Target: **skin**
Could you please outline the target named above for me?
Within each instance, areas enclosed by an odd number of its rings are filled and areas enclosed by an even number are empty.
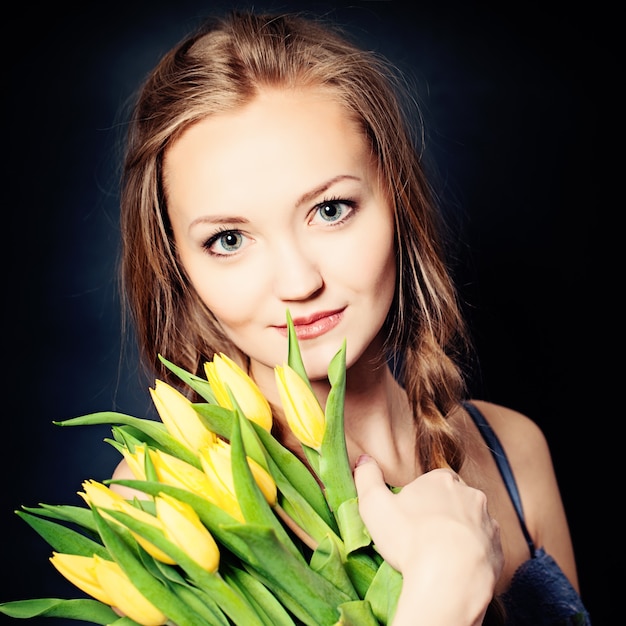
[[[380,467],[371,457],[364,455],[358,459],[354,477],[358,492],[360,513],[379,549],[387,561],[403,574],[403,589],[393,621],[394,626],[415,624],[415,607],[419,607],[420,623],[432,625],[481,624],[502,564],[498,523],[489,515],[486,496],[482,491],[469,487],[450,469],[436,469],[407,484],[398,494],[393,494],[385,485]],[[462,589],[464,593],[455,595],[456,603],[450,600],[449,589]],[[413,537],[408,543],[405,537]]]
[[[179,258],[192,284],[233,342],[250,357],[251,373],[270,401],[279,406],[272,368],[286,360],[285,309],[289,309],[295,321],[304,363],[322,404],[329,390],[326,373],[329,361],[346,338],[348,371],[345,416],[347,451],[354,467],[364,454],[377,459],[357,481],[364,518],[383,554],[422,554],[423,558],[400,562],[405,579],[416,582],[411,588],[428,590],[422,572],[439,571],[441,581],[449,575],[433,568],[442,555],[426,558],[415,532],[401,532],[428,520],[433,511],[408,508],[395,495],[383,506],[371,506],[380,499],[384,480],[393,485],[420,485],[423,474],[415,454],[413,418],[405,395],[387,368],[372,367],[373,357],[381,351],[381,328],[392,301],[395,281],[393,218],[363,138],[340,105],[322,90],[265,90],[243,108],[204,119],[185,131],[169,149],[164,158],[164,179],[169,213]],[[470,599],[505,591],[517,567],[530,555],[509,497],[491,455],[468,415],[460,407],[450,418],[463,435],[468,459],[452,492],[463,501],[467,493],[485,495],[489,514],[478,498],[471,507],[464,523],[478,544],[500,532],[503,555],[486,547],[481,561],[468,559],[466,568],[458,566],[469,580],[483,580],[483,586],[467,592]],[[572,544],[546,440],[534,422],[518,412],[490,403],[476,401],[504,446],[518,482],[528,527],[537,546],[543,546],[556,560],[578,590]],[[467,602],[464,615],[433,617],[431,624],[480,624],[481,603]],[[113,478],[129,477],[128,467],[121,463]],[[470,546],[460,533],[449,545]],[[448,520],[462,509],[450,506]],[[287,439],[286,444],[296,451],[298,442]],[[393,540],[402,536],[400,548]]]

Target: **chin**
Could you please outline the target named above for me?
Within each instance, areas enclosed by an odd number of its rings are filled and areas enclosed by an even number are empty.
[[[308,352],[302,351],[302,356],[306,372],[311,381],[318,380],[325,380],[328,376],[328,370],[330,363],[341,347],[337,347],[336,349],[314,350]]]

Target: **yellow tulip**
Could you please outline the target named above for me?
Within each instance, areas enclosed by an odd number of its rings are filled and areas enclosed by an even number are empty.
[[[54,552],[50,560],[53,566],[68,580],[78,588],[94,598],[117,609],[122,613],[143,626],[160,626],[167,623],[167,617],[143,596],[136,588],[117,563],[103,559],[95,555],[91,557]]]
[[[129,578],[115,562],[105,560],[94,555],[95,574],[100,585],[109,595],[112,600],[112,604],[126,616],[144,626],[160,626],[167,623],[168,618],[138,591]]]
[[[203,497],[216,504],[216,494],[212,484],[203,471],[176,457],[159,450],[150,450],[150,458],[155,470],[158,481],[166,484],[185,489]],[[146,447],[142,445],[136,445],[133,453],[125,448],[122,453],[132,472],[140,480],[145,480],[145,457]]]
[[[272,411],[268,401],[252,378],[232,360],[224,354],[214,354],[213,361],[205,363],[205,371],[212,390],[220,406],[230,409],[234,409],[227,390],[229,388],[245,416],[269,432],[272,426]]]
[[[232,471],[231,448],[230,444],[224,440],[218,439],[216,443],[201,450],[200,459],[205,473],[220,495],[220,507],[238,519],[244,521],[240,506],[236,496]],[[256,482],[270,506],[275,506],[277,499],[277,490],[275,481],[269,473],[252,458],[246,457],[253,476]]]
[[[146,480],[145,467],[145,456],[146,446],[142,444],[143,445],[135,445],[133,453],[127,448],[123,448],[122,451],[123,456],[131,471],[137,480]]]
[[[193,407],[192,402],[180,392],[165,382],[157,380],[154,388],[149,390],[158,413],[169,434],[195,452],[201,447],[214,441],[216,435],[206,427]]]
[[[207,571],[214,572],[218,569],[220,555],[218,546],[207,528],[203,525],[194,509],[189,505],[166,494],[155,497],[156,509],[156,515],[162,524],[167,538],[173,543],[182,549],[202,567]]]
[[[283,367],[275,366],[275,377],[281,402],[287,422],[291,430],[301,443],[313,449],[320,450],[326,423],[324,412],[318,400],[309,387],[296,371],[286,363]]]
[[[166,534],[161,521],[149,513],[133,505],[118,494],[114,492],[106,486],[93,480],[83,482],[84,492],[79,492],[80,496],[91,506],[101,509],[109,509],[125,513],[143,523],[149,524]],[[131,530],[130,532],[139,544],[152,556],[159,561],[170,564],[177,562],[156,546],[145,539],[139,534]],[[106,511],[100,511],[103,516],[123,526],[123,523],[113,519]]]
[[[78,494],[90,505],[101,508],[115,509],[118,505],[127,503],[123,496],[113,491],[105,485],[94,480],[87,480],[82,483],[82,486],[85,491]]]
[[[229,454],[228,444],[221,440],[200,450],[200,459],[205,475],[214,488],[217,498],[216,504],[223,510],[239,521],[246,522],[235,493]]]
[[[85,556],[53,552],[50,562],[65,578],[78,588],[101,602],[109,605],[113,605],[113,600],[100,585],[96,576],[94,558]]]
[[[159,482],[170,485],[182,488],[206,499],[215,504],[219,504],[215,487],[203,471],[176,457],[159,450],[151,450],[151,457]]]

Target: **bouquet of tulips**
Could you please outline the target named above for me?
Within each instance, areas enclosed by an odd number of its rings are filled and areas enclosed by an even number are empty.
[[[73,599],[46,598],[0,603],[0,613],[16,618],[60,617],[118,626],[214,626],[377,625],[390,623],[401,587],[401,575],[379,556],[359,515],[356,493],[346,451],[343,422],[345,387],[345,342],[329,365],[330,392],[324,410],[313,393],[303,365],[291,317],[287,311],[289,346],[287,363],[274,369],[285,420],[301,444],[310,468],[271,435],[272,415],[270,405],[252,379],[223,353],[205,364],[206,380],[161,358],[162,362],[206,402],[194,403],[172,386],[158,380],[150,392],[161,422],[106,411],[59,422],[63,426],[111,423],[113,436],[109,441],[124,456],[136,479],[83,483],[85,507],[65,505],[26,507],[16,512],[53,547],[51,563],[63,576],[90,597]],[[128,499],[108,486],[112,481],[134,489],[137,496]]]

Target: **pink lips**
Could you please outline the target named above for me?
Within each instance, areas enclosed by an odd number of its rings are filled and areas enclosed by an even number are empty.
[[[328,332],[338,325],[343,316],[343,310],[330,312],[320,312],[307,317],[293,318],[294,326],[298,340],[304,340],[316,338]],[[287,332],[286,326],[276,328],[286,336]]]

